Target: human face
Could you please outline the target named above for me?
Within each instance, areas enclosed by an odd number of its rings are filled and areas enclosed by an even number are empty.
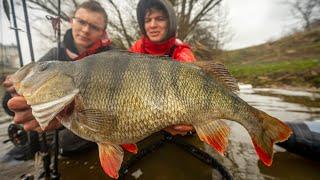
[[[155,43],[159,43],[164,41],[167,34],[168,28],[168,18],[164,12],[164,11],[153,9],[151,9],[146,13],[144,26],[146,33],[147,37],[153,42]]]
[[[71,21],[72,32],[75,44],[77,48],[80,52],[83,51],[91,45],[96,41],[104,36],[105,32],[105,26],[106,26],[104,18],[102,14],[95,12],[90,11],[82,8],[81,8],[76,11],[76,12],[73,19]]]

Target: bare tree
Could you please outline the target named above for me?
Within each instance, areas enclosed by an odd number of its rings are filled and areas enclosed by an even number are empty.
[[[315,18],[319,18],[320,12],[319,13],[320,7],[320,0],[303,0],[305,1],[297,0],[293,0],[291,1],[285,1],[292,7],[292,11],[295,16],[303,21],[305,30],[309,30],[310,28],[311,23]]]
[[[191,34],[192,37],[190,38],[189,43],[191,44],[194,51],[197,57],[202,60],[212,60],[221,53],[223,48],[224,44],[231,40],[233,36],[229,28],[227,19],[228,15],[228,12],[224,6],[218,5],[215,9],[214,13],[211,17],[211,21],[206,23],[202,23],[195,28]]]
[[[58,16],[58,5],[56,0],[29,0],[28,7],[31,9],[36,10],[43,11],[51,15]],[[62,7],[68,7],[68,9],[61,10],[61,13],[60,18],[65,21],[68,21],[69,19],[69,15],[65,12],[67,12],[78,7],[79,3],[75,0],[70,0],[72,1],[64,1]],[[67,4],[64,4],[65,3]]]
[[[116,1],[108,0],[108,3],[105,3],[105,6],[108,12],[110,18],[109,19],[108,25],[109,25],[108,31],[112,37],[112,41],[120,48],[126,49],[129,47],[131,47],[134,42],[140,35],[139,27],[136,18],[136,14],[135,16],[136,10],[137,2],[132,0],[122,1]]]
[[[190,34],[200,23],[209,22],[210,22],[210,15],[212,15],[214,8],[219,5],[222,1],[223,0],[209,0],[205,1],[191,0],[188,2],[185,0],[179,0],[180,4],[176,3],[181,7],[181,10],[178,10],[178,17],[179,21],[178,26],[178,32],[179,38],[183,39],[183,40],[187,38]]]

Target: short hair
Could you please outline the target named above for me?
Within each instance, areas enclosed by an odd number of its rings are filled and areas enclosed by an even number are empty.
[[[103,15],[105,22],[105,29],[107,26],[108,20],[108,16],[105,10],[101,5],[99,2],[93,0],[89,0],[89,1],[84,2],[78,6],[74,13],[74,14],[81,8],[85,9],[90,11],[99,13]]]

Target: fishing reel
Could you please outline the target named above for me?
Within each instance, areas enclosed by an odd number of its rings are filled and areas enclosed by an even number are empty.
[[[22,126],[15,124],[10,124],[8,127],[8,133],[9,139],[3,142],[5,143],[9,141],[10,141],[16,146],[23,146],[27,144],[28,140],[28,135],[26,131],[24,130]]]

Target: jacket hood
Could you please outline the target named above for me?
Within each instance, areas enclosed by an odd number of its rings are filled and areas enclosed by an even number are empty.
[[[169,1],[165,0],[140,0],[137,7],[137,17],[139,26],[141,31],[143,35],[147,37],[146,32],[144,26],[145,15],[147,10],[148,9],[155,4],[160,5],[161,9],[163,9],[166,13],[168,16],[168,22],[169,20],[168,27],[168,33],[164,40],[167,40],[171,38],[176,36],[177,26],[177,21],[175,13],[172,5]]]

